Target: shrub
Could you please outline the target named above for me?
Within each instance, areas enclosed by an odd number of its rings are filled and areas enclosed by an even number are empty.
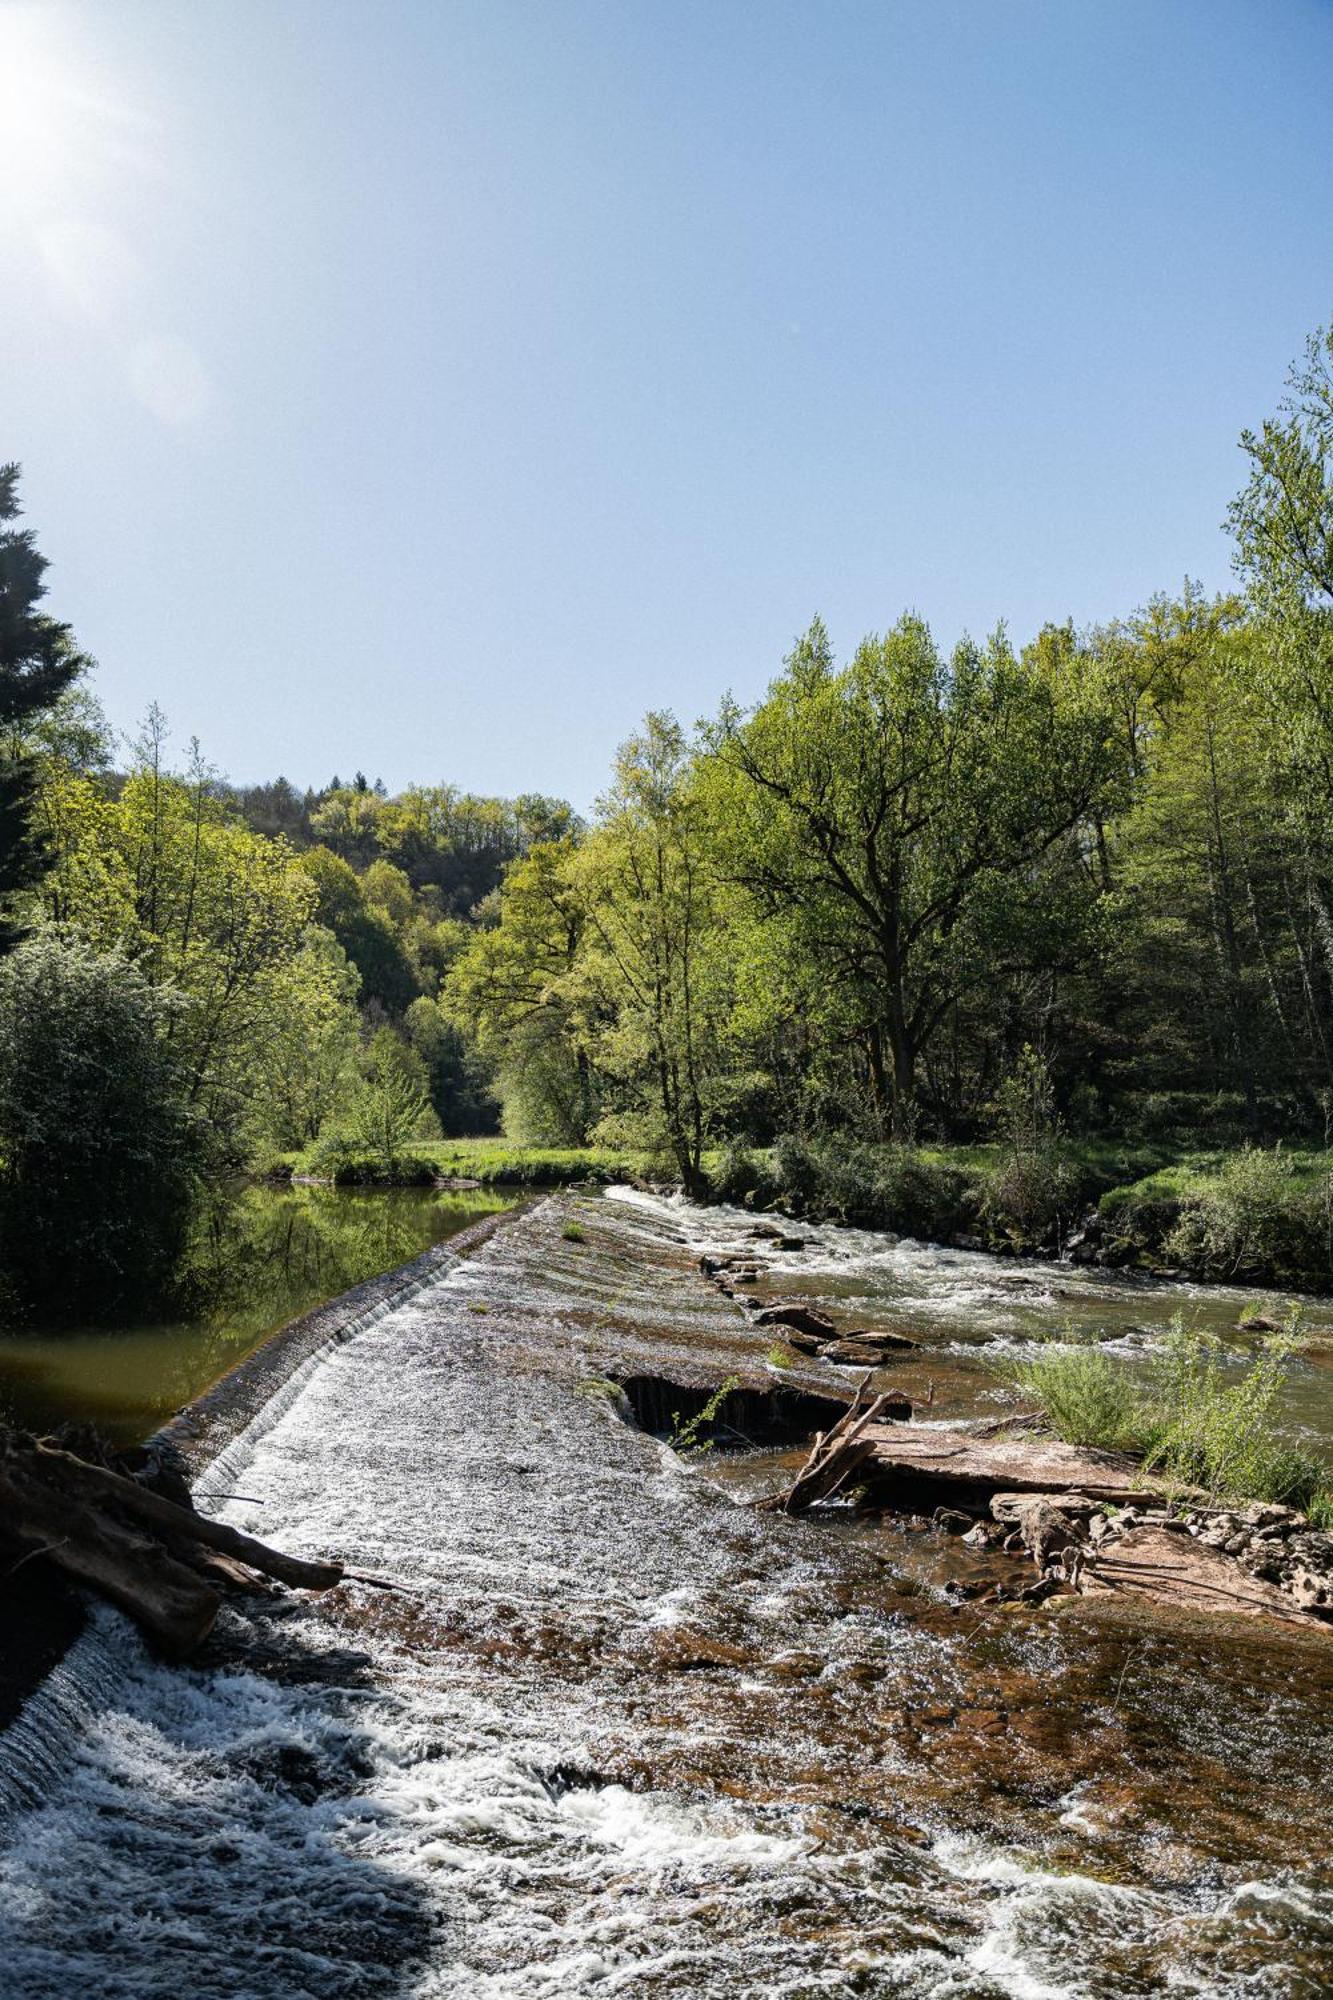
[[[1036,1403],[1057,1436],[1080,1447],[1119,1450],[1133,1449],[1141,1438],[1141,1399],[1126,1369],[1096,1346],[1050,1346],[1003,1366],[999,1372],[1026,1397]]]
[[[192,1112],[166,1030],[182,1003],[171,992],[151,985],[131,962],[47,932],[30,939],[0,963],[0,1243],[8,1278],[20,1300],[47,1309],[102,1317],[162,1290],[172,1275],[183,1245],[205,1161],[207,1136]]]
[[[1292,1332],[1268,1338],[1239,1378],[1228,1380],[1223,1372],[1221,1342],[1186,1325],[1178,1314],[1152,1375],[1150,1408],[1145,1412],[1144,1460],[1172,1477],[1201,1486],[1218,1496],[1242,1496],[1300,1505],[1313,1496],[1321,1482],[1319,1465],[1284,1435],[1277,1420],[1277,1404],[1296,1342]]]
[[[324,1142],[310,1157],[310,1166],[316,1174],[327,1176],[336,1186],[431,1186],[438,1177],[434,1163],[424,1156],[411,1153],[386,1153],[361,1147],[353,1138],[343,1137]]]
[[[1075,1166],[1052,1147],[1010,1152],[981,1176],[973,1193],[980,1215],[989,1226],[1007,1236],[1016,1249],[1025,1249],[1057,1242],[1072,1223],[1085,1197],[1084,1179]]]
[[[776,1191],[774,1180],[767,1166],[741,1141],[733,1139],[724,1146],[709,1175],[711,1191],[717,1200],[735,1205],[766,1200]]]
[[[948,1236],[969,1219],[964,1174],[915,1148],[830,1139],[814,1144],[786,1135],[775,1144],[773,1176],[777,1188],[797,1210],[831,1216],[842,1221],[922,1237]]]
[[[1188,1186],[1182,1194],[1179,1218],[1166,1243],[1167,1255],[1190,1268],[1226,1277],[1286,1274],[1317,1278],[1328,1273],[1327,1207],[1329,1175],[1322,1175],[1310,1189],[1300,1186],[1294,1162],[1280,1151],[1247,1146],[1225,1160],[1218,1171]]]
[[[1057,1436],[1077,1446],[1133,1451],[1168,1480],[1201,1487],[1215,1497],[1269,1500],[1312,1510],[1312,1518],[1333,1520],[1333,1498],[1325,1490],[1329,1470],[1283,1433],[1276,1408],[1296,1341],[1294,1331],[1268,1340],[1238,1378],[1225,1376],[1220,1341],[1189,1328],[1179,1314],[1145,1385],[1137,1385],[1126,1367],[1095,1346],[1052,1346],[998,1365],[995,1371],[1036,1404]]]

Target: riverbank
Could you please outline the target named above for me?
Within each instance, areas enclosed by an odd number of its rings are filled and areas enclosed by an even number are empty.
[[[1259,1636],[1230,1619],[1072,1602],[1006,1611],[957,1600],[943,1586],[973,1555],[940,1531],[782,1520],[736,1503],[724,1458],[668,1451],[625,1413],[678,1436],[692,1393],[737,1377],[745,1422],[780,1417],[792,1396],[847,1395],[848,1371],[801,1356],[775,1369],[771,1335],[699,1276],[696,1241],[746,1221],[638,1196],[551,1199],[323,1358],[213,1465],[227,1519],[307,1556],[335,1552],[396,1582],[393,1594],[352,1585],[326,1599],[246,1604],[190,1673],[155,1668],[125,1628],[98,1631],[97,1702],[63,1775],[7,1829],[0,1855],[0,1927],[14,2000],[181,1989],[207,2000],[246,1990],[509,1996],[592,1995],[615,1986],[700,2000],[840,1988],[937,1995],[1208,1993],[1317,1992],[1333,1910],[1333,1753],[1326,1732],[1333,1654],[1324,1635]],[[834,1257],[848,1273],[951,1271],[950,1257],[827,1232],[774,1255],[773,1281],[828,1295]],[[933,1355],[905,1353],[894,1376],[938,1379],[937,1409],[961,1407],[965,1372],[939,1332]],[[962,1257],[975,1318],[982,1284],[1031,1300],[1024,1272]]]
[[[768,1148],[729,1146],[706,1153],[702,1164],[713,1198],[756,1209],[883,1230],[927,1241],[1020,1256],[1070,1255],[1077,1261],[1271,1290],[1333,1291],[1333,1154],[1306,1148],[1236,1148],[1217,1150],[1091,1139],[1019,1151],[999,1145],[873,1146],[845,1139],[783,1140]],[[273,1173],[366,1183],[375,1180],[522,1188],[671,1181],[660,1158],[602,1148],[535,1148],[495,1138],[419,1142],[397,1163],[351,1158],[336,1170],[313,1154],[286,1154],[271,1164]]]

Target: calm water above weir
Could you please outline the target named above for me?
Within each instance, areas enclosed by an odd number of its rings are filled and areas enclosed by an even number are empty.
[[[43,1431],[66,1421],[93,1423],[116,1442],[135,1442],[218,1379],[276,1327],[367,1279],[392,1270],[486,1215],[513,1205],[513,1198],[480,1190],[352,1190],[250,1185],[201,1229],[193,1252],[191,1285],[201,1300],[193,1314],[114,1327],[0,1330],[0,1420]]]
[[[209,1470],[223,1517],[299,1554],[333,1552],[400,1585],[392,1594],[352,1583],[324,1598],[239,1600],[190,1670],[157,1666],[124,1621],[106,1612],[0,1746],[0,1988],[6,2000],[287,2000],[408,2000],[822,2000],[829,1995],[911,2000],[1317,2000],[1333,1991],[1333,1641],[1314,1635],[1073,1599],[1033,1609],[948,1603],[928,1553],[956,1554],[943,1536],[852,1538],[746,1508],[715,1459],[686,1460],[627,1421],[612,1382],[692,1387],[735,1374],[758,1397],[778,1387],[816,1394],[841,1378],[828,1362],[768,1366],[769,1335],[699,1278],[695,1256],[751,1220],[639,1196],[549,1199],[321,1361],[293,1396],[278,1398]],[[760,1288],[847,1298],[879,1258],[874,1315],[930,1313],[927,1253],[820,1229],[790,1261],[759,1248]],[[938,1350],[901,1366],[935,1372],[938,1405],[992,1393],[974,1354],[945,1354],[990,1309],[974,1290],[1023,1275],[971,1260],[969,1308],[935,1316]]]

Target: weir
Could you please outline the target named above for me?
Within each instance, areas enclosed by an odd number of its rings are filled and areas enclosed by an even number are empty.
[[[628,1419],[622,1383],[676,1384],[696,1395],[726,1380],[776,1409],[838,1394],[839,1373],[795,1357],[776,1386],[770,1336],[701,1280],[694,1259],[726,1224],[663,1201],[556,1197],[508,1224],[466,1259],[438,1258],[418,1287],[303,1355],[283,1387],[246,1416],[202,1485],[255,1497],[218,1503],[221,1517],[303,1556],[337,1555],[399,1588],[239,1601],[189,1669],[158,1666],[123,1619],[103,1610],[0,1745],[0,1989],[7,2000],[108,1996],[440,1996],[904,1994],[942,2000],[1188,1993],[1316,1993],[1333,1931],[1327,1642],[1272,1642],[1191,1621],[1148,1627],[1090,1608],[987,1619],[946,1603],[898,1537],[838,1534],[738,1505],[712,1454],[686,1460]]]

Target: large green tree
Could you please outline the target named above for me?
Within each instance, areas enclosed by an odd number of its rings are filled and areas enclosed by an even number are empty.
[[[710,731],[707,782],[717,866],[745,892],[762,929],[778,928],[784,955],[798,954],[807,993],[813,977],[823,988],[828,1029],[859,1044],[877,1122],[900,1138],[915,1129],[921,1059],[954,1012],[1003,973],[1036,961],[1060,962],[1076,943],[1097,885],[1078,848],[1078,835],[1111,811],[1123,783],[1124,761],[1103,704],[1033,660],[1017,658],[1001,632],[983,649],[963,643],[946,662],[920,619],[908,616],[884,636],[865,639],[848,667],[837,668],[823,624],[812,625],[753,714],[728,704]]]

